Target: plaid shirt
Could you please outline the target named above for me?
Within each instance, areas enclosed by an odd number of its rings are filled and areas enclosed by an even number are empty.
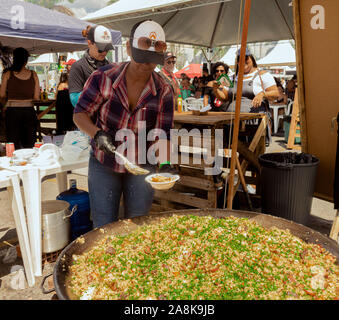
[[[76,113],[85,113],[96,120],[97,127],[112,135],[117,148],[124,142],[128,144],[132,141],[128,138],[128,134],[134,134],[135,138],[135,147],[133,148],[134,154],[127,154],[127,150],[123,151],[133,163],[139,163],[138,159],[146,159],[147,149],[153,142],[142,142],[141,145],[145,146],[145,150],[138,150],[138,129],[146,129],[146,134],[153,129],[161,129],[165,131],[168,140],[170,137],[170,130],[173,126],[174,107],[173,106],[173,92],[168,84],[154,71],[140,96],[136,108],[130,112],[125,75],[129,63],[119,63],[117,64],[111,64],[98,69],[88,79],[74,111]],[[126,169],[115,161],[115,157],[106,154],[102,151],[96,148],[93,138],[91,144],[96,159],[104,165],[113,168],[114,172],[125,173]],[[121,132],[116,136],[119,129],[125,129],[126,137],[120,137]],[[147,136],[139,138],[146,140]],[[143,120],[143,124],[138,122]]]

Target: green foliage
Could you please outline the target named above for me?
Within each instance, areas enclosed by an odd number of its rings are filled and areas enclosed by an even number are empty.
[[[26,0],[24,1],[28,2],[44,7],[51,9],[60,2],[64,1],[62,0]],[[68,2],[72,3],[75,1],[73,0],[67,0]]]
[[[108,5],[110,5],[118,1],[119,0],[109,0],[107,4]]]

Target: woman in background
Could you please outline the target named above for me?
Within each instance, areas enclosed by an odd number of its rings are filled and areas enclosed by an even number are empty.
[[[269,101],[275,101],[279,96],[279,92],[273,76],[268,72],[263,70],[259,70],[255,58],[247,48],[246,49],[243,82],[242,96],[240,97],[241,101],[241,107],[240,112],[249,113],[264,113],[269,117],[267,134],[266,137],[266,145],[268,146],[271,141],[271,126],[269,105]],[[238,76],[240,56],[240,48],[237,53],[236,64],[236,71],[234,81],[234,87],[223,87],[220,91],[219,84],[215,81],[213,84],[213,91],[219,98],[230,102],[230,111],[235,111]]]
[[[279,95],[279,96],[274,102],[274,103],[281,104],[287,104],[287,100],[288,100],[287,96],[284,91],[283,84],[282,86],[281,80],[275,77],[274,78],[274,79],[276,83],[278,89]]]
[[[279,97],[279,92],[273,76],[268,71],[259,70],[255,59],[248,49],[246,49],[243,83],[243,87],[241,101],[241,112],[249,113],[268,112],[269,105],[266,100],[273,101]],[[235,110],[235,101],[237,88],[239,64],[240,48],[237,55],[235,79],[234,80],[234,88],[223,87],[219,91],[220,87],[215,81],[213,84],[213,91],[219,98],[231,101],[231,110]]]
[[[213,65],[212,70],[213,80],[209,81],[206,86],[204,92],[204,106],[210,105],[212,109],[211,111],[223,111],[223,112],[227,111],[229,104],[229,102],[227,102],[227,98],[223,98],[219,96],[215,93],[213,88],[214,84],[219,77],[224,74],[228,74],[229,67],[228,65],[222,62],[218,62]],[[216,88],[218,90],[222,90],[222,85],[217,85]]]
[[[66,133],[67,131],[71,131],[76,128],[73,121],[73,116],[74,108],[71,102],[69,94],[68,81],[68,74],[65,72],[60,75],[60,80],[57,88],[56,107],[56,116],[57,130],[57,134],[61,135]]]
[[[33,148],[36,140],[37,117],[33,104],[33,100],[40,100],[40,88],[38,76],[34,71],[29,70],[26,66],[30,55],[26,49],[20,47],[13,50],[13,64],[2,76],[2,83],[0,91],[0,99],[3,104],[6,104],[5,118],[6,130],[6,141],[15,143],[15,149],[26,148]]]

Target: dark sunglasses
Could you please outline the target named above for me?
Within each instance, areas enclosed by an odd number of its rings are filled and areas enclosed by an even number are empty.
[[[108,52],[106,51],[108,50],[100,50],[96,44],[94,43],[93,43],[96,47],[98,51],[98,53]]]
[[[224,68],[223,70],[218,69],[214,72],[217,73],[225,73],[225,72]]]
[[[175,61],[166,61],[167,64],[173,64],[173,65],[177,62]]]
[[[154,40],[146,37],[142,37],[138,38],[133,38],[138,40],[138,48],[142,50],[147,50],[152,46],[153,46],[156,52],[161,52],[161,53],[165,52],[167,48],[167,44],[163,41],[158,40]]]

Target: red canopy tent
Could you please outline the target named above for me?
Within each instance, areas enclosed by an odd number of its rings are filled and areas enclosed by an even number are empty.
[[[203,65],[201,64],[191,64],[176,72],[175,75],[178,78],[180,78],[181,74],[184,73],[189,77],[191,78],[198,77],[202,76],[202,71]]]

